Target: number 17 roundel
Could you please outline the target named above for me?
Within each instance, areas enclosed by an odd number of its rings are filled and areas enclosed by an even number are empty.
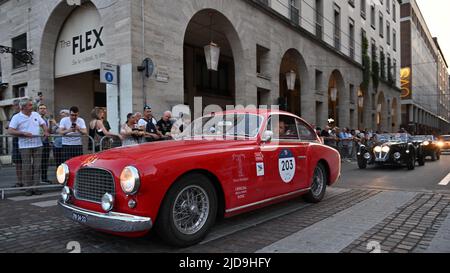
[[[284,183],[291,183],[295,175],[296,165],[296,163],[295,158],[293,154],[290,150],[284,149],[286,150],[282,150],[279,156],[279,172],[280,176]]]

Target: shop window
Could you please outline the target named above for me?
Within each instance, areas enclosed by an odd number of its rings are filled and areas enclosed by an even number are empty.
[[[13,87],[13,94],[14,98],[21,98],[26,96],[27,90],[27,84],[23,84],[21,85],[17,85]]]
[[[16,37],[12,39],[12,47],[16,50],[27,50],[27,36],[26,34],[22,34],[22,35]],[[13,57],[13,69],[21,68],[22,67],[26,66],[26,64],[17,59],[18,58]]]

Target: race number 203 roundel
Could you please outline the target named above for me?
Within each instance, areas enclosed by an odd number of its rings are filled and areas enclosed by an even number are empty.
[[[293,179],[295,175],[296,165],[296,163],[295,158],[293,154],[290,150],[284,149],[286,150],[282,150],[279,156],[279,172],[281,179],[282,177],[283,182],[288,183],[292,182]]]

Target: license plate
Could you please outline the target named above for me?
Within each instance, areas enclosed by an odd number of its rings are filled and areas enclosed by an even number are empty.
[[[87,217],[83,215],[76,213],[72,213],[72,219],[77,222],[85,224],[86,222],[87,224]]]

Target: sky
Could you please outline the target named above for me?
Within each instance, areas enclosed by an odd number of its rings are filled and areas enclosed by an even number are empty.
[[[429,29],[433,37],[437,37],[442,51],[449,66],[450,66],[450,0],[416,0],[423,15],[427,23]]]

